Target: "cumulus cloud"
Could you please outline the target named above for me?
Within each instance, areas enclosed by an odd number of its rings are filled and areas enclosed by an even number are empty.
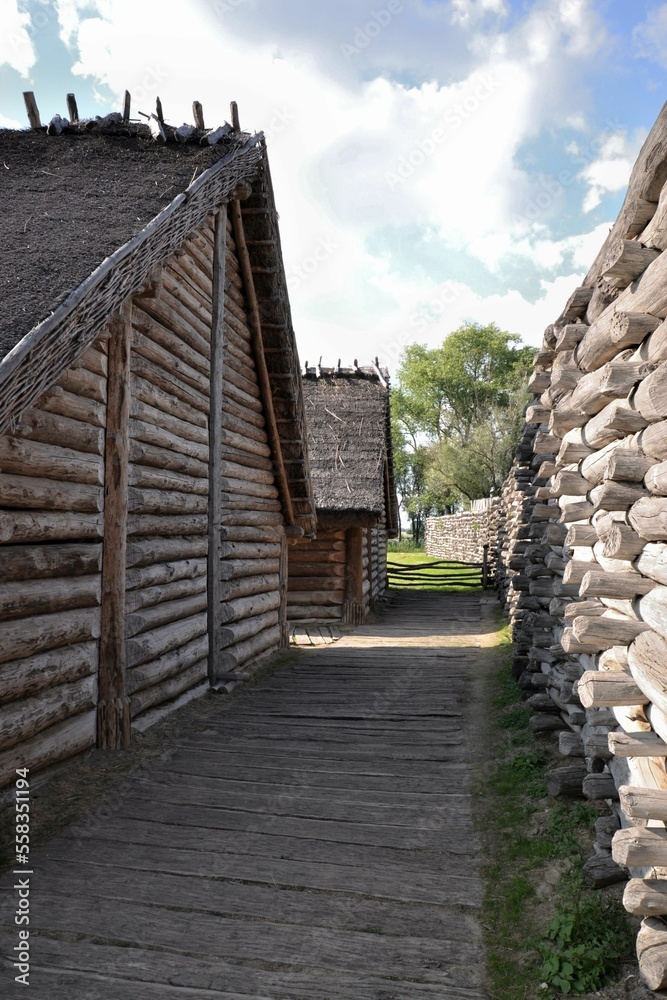
[[[584,212],[588,213],[600,205],[606,195],[623,190],[627,185],[632,168],[644,138],[645,133],[636,133],[630,138],[625,130],[609,131],[599,136],[592,146],[598,148],[598,153],[580,172],[578,176],[588,187],[582,206]],[[576,143],[569,148],[575,157],[582,157],[582,152]]]
[[[30,25],[30,14],[19,8],[18,0],[0,0],[0,21],[2,28],[0,35],[0,66],[7,65],[26,78],[36,61],[36,54],[28,29]]]
[[[508,15],[509,8],[505,0],[451,0],[451,23],[467,26],[489,14],[494,14],[504,17]]]

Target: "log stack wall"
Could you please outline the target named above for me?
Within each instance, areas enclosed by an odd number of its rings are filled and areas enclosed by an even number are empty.
[[[484,547],[488,546],[489,558],[491,570],[495,564],[500,510],[500,499],[493,498],[488,508],[480,511],[468,511],[450,515],[426,518],[425,531],[425,548],[428,555],[439,559],[457,561],[467,563],[483,563]]]
[[[104,336],[82,355],[76,368],[70,369],[19,418],[12,433],[0,438],[0,732],[0,786],[9,782],[20,764],[36,769],[92,747],[96,738],[97,671],[99,654],[104,486],[104,457],[107,387],[107,348]]]
[[[536,714],[530,722],[536,732],[560,730],[561,752],[586,760],[582,794],[607,801],[611,811],[608,829],[598,831],[596,869],[607,855],[607,872],[631,875],[625,894],[626,909],[644,919],[638,941],[640,972],[653,990],[667,986],[667,939],[661,918],[667,919],[665,830],[667,790],[667,479],[667,242],[664,146],[667,118],[664,111],[640,155],[621,216],[584,284],[573,293],[562,315],[547,331],[535,364],[525,441],[532,436],[532,458],[518,457],[505,489],[505,515],[501,530],[502,592],[514,623],[517,674],[529,694],[546,691],[551,697],[551,711]]]
[[[318,531],[316,539],[301,539],[290,544],[288,552],[288,565],[289,583],[287,601],[288,618],[292,621],[314,622],[318,621],[341,620],[346,597],[346,549],[345,528],[336,530]]]

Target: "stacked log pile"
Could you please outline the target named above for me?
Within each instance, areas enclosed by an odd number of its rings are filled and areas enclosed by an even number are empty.
[[[288,555],[289,586],[288,591],[288,616],[291,621],[310,622],[342,619],[346,593],[346,549],[345,528],[318,532],[316,538],[299,540],[289,546]]]
[[[495,568],[500,508],[500,498],[491,498],[489,503],[484,509],[468,511],[455,514],[427,518],[425,528],[425,548],[428,555],[439,559],[481,564],[484,557],[484,547],[488,549],[490,573],[493,573]]]
[[[568,765],[569,780],[589,798],[608,802],[613,815],[599,824],[596,859],[591,860],[592,877],[600,884],[617,876],[614,863],[631,874],[624,900],[628,911],[644,918],[637,945],[641,974],[653,990],[667,986],[667,886],[667,772],[667,318],[667,162],[664,156],[667,116],[665,109],[640,154],[621,214],[584,284],[573,293],[561,317],[545,331],[544,345],[535,359],[534,398],[525,418],[534,437],[532,461],[517,462],[504,493],[508,513],[501,542],[507,582],[504,593],[515,622],[521,680],[536,710],[534,730],[559,730],[563,754],[583,758],[579,766]]]

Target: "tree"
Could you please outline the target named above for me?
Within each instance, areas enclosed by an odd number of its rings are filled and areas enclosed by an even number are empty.
[[[502,331],[494,323],[487,326],[470,322],[449,335],[440,347],[430,349],[414,343],[406,348],[397,375],[400,382],[398,412],[399,418],[412,435],[423,434],[427,439],[439,441],[457,439],[464,444],[468,441],[473,427],[488,417],[493,406],[508,406],[510,391],[524,383],[532,363],[533,349],[513,345],[520,343],[518,335]]]
[[[403,505],[411,519],[416,540],[420,538],[425,517],[438,513],[448,513],[470,500],[498,494],[510,468],[523,424],[523,414],[528,397],[526,386],[534,354],[533,349],[521,346],[519,336],[501,330],[494,324],[469,323],[450,334],[440,347],[431,349],[414,343],[406,348],[398,372],[399,386],[392,392],[392,410],[394,418],[394,447],[398,465],[397,480]]]

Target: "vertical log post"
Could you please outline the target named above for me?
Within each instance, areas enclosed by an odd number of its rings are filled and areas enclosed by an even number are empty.
[[[124,95],[123,110],[122,114],[124,123],[128,123],[130,121],[131,103],[131,96],[129,91],[126,89]]]
[[[362,624],[364,619],[363,594],[363,528],[359,527],[347,528],[345,538],[346,566],[346,591],[343,618],[346,623],[355,625]]]
[[[111,336],[109,341],[107,419],[105,450],[105,491],[101,626],[98,689],[98,746],[103,749],[123,749],[130,745],[130,706],[125,687],[126,660],[124,627],[125,623],[126,560],[128,502],[129,421],[131,398],[130,378],[131,324],[130,301],[127,300],[111,324]]]
[[[227,208],[226,204],[216,213],[213,270],[213,298],[211,343],[209,438],[208,556],[207,567],[209,656],[208,661],[209,682],[213,685],[223,672],[219,642],[222,619],[223,585],[221,575],[222,525],[222,441],[223,375],[223,353],[224,345]]]
[[[488,553],[489,547],[488,543],[483,546],[482,576],[482,586],[483,590],[486,590],[488,586]]]
[[[24,92],[23,94],[26,110],[31,128],[38,129],[42,127],[40,115],[33,92]]]
[[[288,543],[287,536],[284,530],[281,533],[281,547],[280,556],[279,579],[280,606],[279,611],[279,620],[281,635],[281,647],[286,649],[289,645],[290,635],[289,625],[287,617],[288,611],[287,599],[288,595]]]

